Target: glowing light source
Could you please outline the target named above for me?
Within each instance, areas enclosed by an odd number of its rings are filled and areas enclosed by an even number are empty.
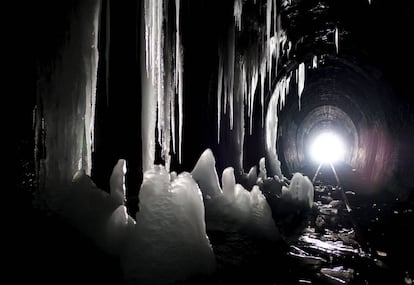
[[[310,151],[311,158],[316,161],[320,163],[331,163],[343,160],[345,155],[345,147],[343,142],[341,138],[335,134],[330,132],[326,132],[321,134],[316,137],[311,146]]]

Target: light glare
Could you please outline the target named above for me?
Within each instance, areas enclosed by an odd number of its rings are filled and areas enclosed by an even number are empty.
[[[345,148],[342,139],[338,136],[333,133],[327,132],[329,133],[323,133],[317,136],[311,145],[310,152],[312,159],[320,163],[331,163],[344,160],[345,152]]]

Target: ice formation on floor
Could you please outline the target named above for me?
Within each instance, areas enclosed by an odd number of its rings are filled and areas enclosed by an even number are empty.
[[[128,215],[124,204],[125,198],[124,182],[125,178],[125,160],[119,160],[112,173],[110,180],[111,190],[109,194],[99,189],[83,171],[78,171],[74,177],[72,185],[69,189],[61,191],[59,198],[60,214],[82,233],[93,241],[106,252],[120,258],[125,280],[132,284],[166,284],[172,281],[185,280],[194,276],[209,276],[215,271],[215,259],[213,251],[206,233],[203,199],[199,187],[190,174],[185,172],[178,175],[174,173],[170,175],[163,166],[156,166],[145,172],[140,192],[140,210],[137,214],[135,220]]]
[[[282,189],[282,201],[283,199],[295,202],[298,206],[302,206],[307,208],[311,208],[313,204],[314,198],[314,191],[312,183],[307,176],[303,176],[303,175],[299,173],[295,173],[291,179],[289,187],[283,186]]]
[[[136,216],[136,224],[128,241],[127,249],[121,258],[126,280],[128,283],[141,284],[170,284],[172,280],[185,280],[194,276],[210,275],[215,270],[215,258],[206,231],[204,219],[204,208],[201,193],[197,184],[189,173],[183,172],[172,180],[166,169],[162,166],[155,166],[145,173],[139,196],[140,200],[140,210]]]
[[[240,184],[236,184],[233,167],[229,167],[224,170],[222,176],[222,190],[217,191],[217,185],[212,183],[218,181],[218,177],[215,167],[215,158],[210,150],[206,150],[201,156],[193,171],[199,176],[199,173],[209,173],[210,183],[200,184],[201,191],[208,193],[217,193],[210,199],[205,199],[206,215],[206,222],[208,230],[229,231],[240,231],[250,236],[272,240],[278,240],[279,234],[272,217],[271,210],[264,196],[257,185],[250,191],[246,190]],[[251,177],[255,176],[251,173]]]

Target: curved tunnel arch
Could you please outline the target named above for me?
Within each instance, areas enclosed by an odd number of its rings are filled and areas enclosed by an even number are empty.
[[[273,123],[276,129],[277,135],[272,142],[276,146],[270,150],[267,143],[267,160],[280,160],[282,173],[289,177],[292,173],[304,170],[312,165],[309,155],[308,147],[313,138],[320,133],[328,130],[338,133],[344,139],[347,148],[344,162],[358,173],[364,187],[372,189],[384,184],[389,180],[395,166],[396,144],[391,139],[387,114],[392,111],[388,102],[393,95],[382,79],[381,73],[368,63],[348,58],[347,57],[327,56],[321,57],[319,69],[312,69],[309,64],[306,70],[306,82],[299,109],[297,89],[294,80],[290,87],[290,94],[287,98],[285,107],[277,114],[278,121]],[[278,99],[272,96],[267,99],[268,104],[266,117],[273,117],[268,114],[281,106],[272,107]],[[269,136],[275,135],[267,133],[265,138],[269,141]],[[269,162],[270,166],[275,162]],[[275,155],[271,152],[277,151]]]

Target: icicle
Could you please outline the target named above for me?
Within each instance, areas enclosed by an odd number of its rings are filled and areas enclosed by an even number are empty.
[[[143,166],[144,171],[149,169],[153,164],[155,153],[155,124],[158,132],[158,142],[161,147],[161,156],[165,161],[166,168],[169,170],[171,160],[170,151],[171,142],[173,148],[173,152],[176,153],[176,113],[178,113],[178,159],[181,164],[182,150],[183,106],[183,79],[182,48],[180,34],[180,0],[175,0],[176,13],[175,18],[176,33],[169,35],[164,34],[164,23],[167,27],[170,24],[168,20],[168,2],[164,0],[145,0],[144,5],[144,28],[143,33],[145,37],[145,48],[143,54],[145,53],[145,71],[142,76],[142,110]],[[168,56],[175,53],[175,62]],[[178,110],[176,110],[176,100],[175,96],[178,96]],[[175,35],[175,47],[170,45],[174,42]],[[172,74],[165,72],[173,70]]]
[[[318,67],[318,59],[316,55],[313,56],[313,61],[312,68],[315,69]]]
[[[235,24],[239,31],[241,31],[242,27],[242,21],[241,21],[243,5],[243,0],[235,0],[234,3],[234,12]]]
[[[178,117],[179,123],[179,150],[178,154],[179,162],[180,164],[182,161],[182,145],[183,139],[182,135],[183,131],[183,78],[182,49],[180,35],[180,0],[175,0],[176,8],[176,70],[175,70],[178,75],[176,78],[178,79],[178,83],[176,83],[176,89],[178,89],[178,109],[179,107],[178,113],[179,119]]]
[[[283,110],[282,109],[285,103],[285,94],[286,96],[285,89],[285,78],[282,78],[279,82],[278,86],[277,84],[277,89],[279,93],[279,110]]]
[[[142,87],[142,108],[141,112],[142,130],[142,164],[143,172],[150,169],[153,164],[155,156],[155,137],[157,101],[156,94],[153,82],[155,74],[155,68],[151,68],[155,65],[153,47],[154,31],[153,29],[154,25],[153,18],[155,5],[151,5],[151,1],[147,0],[144,3],[144,17],[143,21],[145,41],[145,49],[141,46],[141,57],[145,57],[146,66],[141,69]]]
[[[264,112],[265,114],[264,107],[264,87],[265,81],[266,65],[266,61],[264,60],[262,60],[260,67],[261,86],[261,101],[260,99],[261,105],[262,117],[262,121],[261,125],[263,129],[264,126]]]
[[[267,0],[266,11],[266,41],[267,61],[268,65],[269,81],[269,89],[271,89],[271,81],[272,83],[271,76],[272,63],[271,56],[271,25],[272,5],[273,1],[271,0]]]
[[[293,42],[289,41],[288,42],[287,56],[289,59],[291,49],[292,47],[292,43]]]
[[[274,42],[274,47],[275,67],[275,73],[277,76],[278,69],[279,49],[279,25],[278,18],[281,19],[278,16],[277,11],[277,2],[278,1],[274,0],[273,6],[274,16],[273,14],[274,28],[274,36],[273,34]]]
[[[250,109],[251,107],[250,114],[250,135],[252,134],[253,124],[253,115],[255,94],[257,86],[258,80],[258,74],[257,67],[256,65],[253,71],[251,86],[250,95],[251,102],[250,103]]]
[[[228,91],[228,99],[229,107],[230,113],[229,111],[230,121],[230,127],[231,131],[233,129],[234,121],[234,82],[235,74],[234,76],[235,62],[235,33],[234,28],[233,26],[230,30],[230,37],[228,49],[228,70],[229,82],[228,86],[229,90]]]
[[[226,114],[227,114],[227,109],[228,93],[228,80],[227,73],[224,74],[223,83],[223,89],[224,93],[223,95],[224,99],[223,106],[223,113]]]
[[[369,5],[371,5],[371,0],[368,0]]]
[[[290,82],[292,74],[290,73],[288,77],[286,79],[286,95],[289,94],[290,86]]]
[[[222,56],[223,55],[219,54],[219,64],[218,79],[217,98],[217,140],[219,144],[220,142],[220,134],[221,116],[221,99],[223,75],[223,65]]]
[[[299,65],[298,72],[299,76],[298,83],[298,99],[299,111],[301,108],[301,96],[304,88],[305,78],[305,65],[306,64],[302,63]]]
[[[243,100],[244,105],[246,102],[248,106],[248,116],[250,116],[250,101],[249,94],[247,91],[247,85],[246,64],[243,58],[240,60],[241,72],[241,77],[242,75],[241,84],[241,95],[243,96]]]
[[[106,70],[105,74],[106,86],[105,85],[106,91],[106,103],[108,107],[109,105],[109,77],[110,63],[109,59],[110,53],[110,0],[107,0],[106,15],[106,35],[105,54],[105,62]]]
[[[337,26],[335,29],[335,35],[334,33],[335,41],[336,52],[338,55],[339,49],[339,32]]]
[[[175,128],[176,130],[175,117],[175,96],[171,96],[170,106],[171,116],[171,121],[170,119],[171,126],[171,130],[172,142],[173,152],[176,153],[176,133]]]
[[[234,104],[234,119],[235,117],[234,126],[234,131],[233,133],[236,139],[236,145],[235,146],[237,151],[235,155],[238,155],[238,159],[236,162],[235,168],[239,171],[243,170],[243,160],[244,156],[243,154],[245,134],[245,106],[242,93],[243,93],[243,89],[245,85],[245,82],[243,82],[243,67],[240,63],[235,69],[235,76],[234,74],[235,81]]]

